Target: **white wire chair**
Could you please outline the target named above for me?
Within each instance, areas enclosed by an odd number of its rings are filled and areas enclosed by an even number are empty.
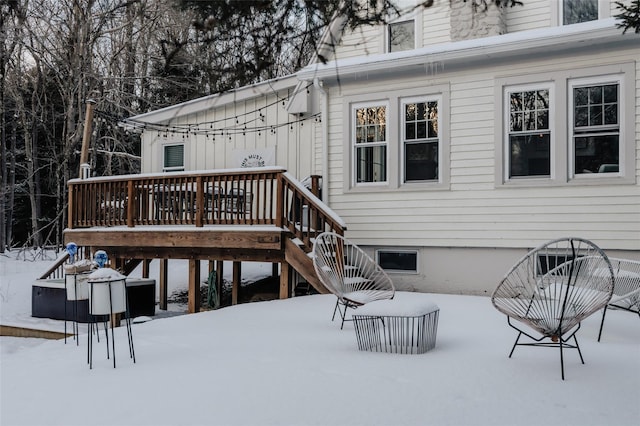
[[[616,258],[609,258],[612,266],[615,279],[615,283],[612,297],[608,304],[604,308],[598,337],[598,341],[600,341],[607,308],[611,307],[637,313],[640,318],[640,261]]]
[[[582,363],[584,362],[576,336],[582,320],[606,306],[612,295],[614,283],[613,271],[609,260],[604,252],[592,242],[578,238],[563,238],[548,242],[531,251],[516,263],[506,274],[493,293],[491,299],[495,308],[506,315],[508,324],[519,333],[509,355],[511,358],[516,346],[546,346],[559,347],[560,353],[562,379],[564,380],[564,369],[563,348],[577,349]],[[534,341],[530,343],[518,343],[523,334]],[[522,328],[522,324],[535,331],[534,333]],[[574,343],[568,343],[571,338]]]
[[[342,321],[341,328],[343,328],[348,307],[353,309],[375,300],[392,299],[395,293],[395,288],[391,279],[381,267],[369,256],[357,246],[342,236],[332,232],[324,232],[316,237],[313,247],[313,260],[314,268],[318,277],[325,287],[337,297],[332,319],[334,321],[336,312],[340,312]]]

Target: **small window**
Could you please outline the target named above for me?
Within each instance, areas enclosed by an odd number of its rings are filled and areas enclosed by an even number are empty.
[[[177,144],[175,145],[164,145],[163,166],[163,171],[184,171],[184,144]]]
[[[598,12],[598,4],[599,0],[562,0],[562,14],[563,24],[566,25],[579,23],[597,20],[599,15]]]
[[[438,180],[439,150],[438,119],[438,99],[433,100],[407,101],[403,102],[403,114],[402,118],[403,124],[404,164],[404,182]]]
[[[550,90],[541,88],[535,90],[507,91],[508,113],[507,144],[508,178],[537,177],[550,176],[551,160],[550,103]]]
[[[620,161],[620,139],[619,98],[620,84],[616,82],[601,84],[580,84],[576,81],[572,86],[572,101],[573,121],[572,132],[575,174],[610,173],[618,173]]]
[[[409,21],[395,22],[388,25],[388,52],[394,52],[415,49],[415,24],[414,20],[407,20]]]
[[[379,250],[377,252],[377,262],[383,269],[391,271],[417,272],[417,251],[401,251]]]
[[[371,106],[353,107],[353,114],[354,125],[353,144],[355,163],[355,180],[356,184],[368,183],[379,183],[387,181],[387,105],[372,105]]]

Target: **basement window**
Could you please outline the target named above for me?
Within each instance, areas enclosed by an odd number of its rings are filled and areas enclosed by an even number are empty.
[[[398,272],[408,272],[417,273],[417,258],[418,256],[417,251],[401,250],[376,250],[376,259],[378,264],[387,271]]]

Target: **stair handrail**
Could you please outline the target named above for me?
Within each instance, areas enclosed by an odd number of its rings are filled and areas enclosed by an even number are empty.
[[[284,201],[285,205],[283,209],[284,214],[282,226],[290,231],[301,243],[306,252],[310,252],[313,246],[313,242],[316,236],[323,232],[328,231],[343,235],[347,228],[346,224],[339,215],[288,172],[281,173],[282,181],[282,187],[285,192]]]

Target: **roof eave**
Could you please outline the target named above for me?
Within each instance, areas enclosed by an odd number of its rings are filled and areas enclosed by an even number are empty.
[[[127,121],[131,127],[135,127],[134,122],[139,122],[155,124],[164,123],[183,116],[220,107],[229,104],[285,89],[295,87],[299,84],[299,80],[296,78],[295,73],[287,76],[219,93],[199,98],[153,111],[130,117]]]
[[[388,54],[384,54],[333,61],[326,64],[314,64],[303,69],[297,73],[299,80],[310,81],[316,78],[327,81],[360,73],[388,73],[400,69],[406,70],[415,67],[423,67],[432,64],[454,65],[458,63],[469,63],[480,60],[488,61],[519,56],[525,52],[528,56],[536,54],[547,55],[574,49],[578,47],[600,46],[623,41],[640,41],[640,35],[632,33],[624,34],[617,26],[618,20],[610,19],[569,26],[540,29],[436,45],[414,50]]]

